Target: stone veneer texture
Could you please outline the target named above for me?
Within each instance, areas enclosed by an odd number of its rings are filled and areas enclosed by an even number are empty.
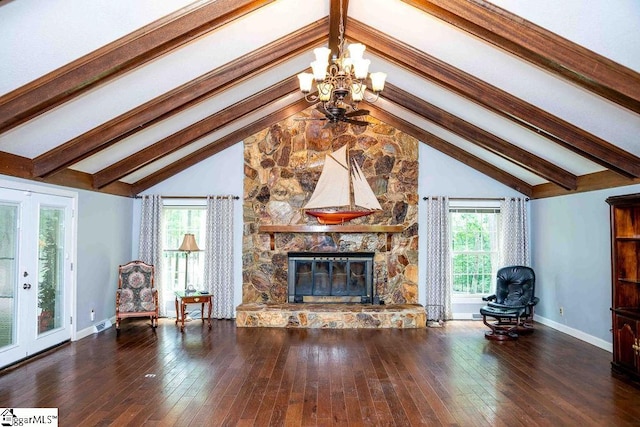
[[[317,120],[298,121],[293,118],[280,122],[244,140],[243,279],[243,304],[252,303],[283,304],[287,298],[287,253],[291,251],[375,252],[374,265],[374,285],[377,293],[386,304],[416,304],[418,300],[418,194],[418,140],[370,117],[365,118],[373,124],[365,127],[341,123],[325,128],[325,121]],[[318,224],[315,219],[305,214],[302,208],[313,192],[324,163],[325,156],[346,144],[349,148],[349,157],[359,164],[383,209],[377,213],[351,221],[350,224],[389,225],[403,225],[404,232],[391,234],[391,245],[388,249],[386,233],[275,233],[275,249],[271,251],[269,234],[259,232],[259,225]],[[312,107],[294,117],[323,117]]]
[[[236,326],[241,327],[275,327],[298,328],[328,328],[332,329],[351,328],[396,328],[400,329],[415,328],[424,328],[426,324],[426,313],[422,305],[416,304],[380,305],[344,304],[258,304],[247,303],[240,306],[237,311]]]

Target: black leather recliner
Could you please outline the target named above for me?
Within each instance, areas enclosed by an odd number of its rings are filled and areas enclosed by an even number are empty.
[[[539,302],[539,298],[535,296],[535,274],[532,268],[524,266],[508,266],[500,269],[497,274],[496,293],[482,299],[489,303],[480,310],[484,322],[491,330],[484,333],[487,339],[503,341],[517,339],[519,335],[533,332],[533,324],[534,306]],[[487,322],[487,317],[495,319],[491,322]]]

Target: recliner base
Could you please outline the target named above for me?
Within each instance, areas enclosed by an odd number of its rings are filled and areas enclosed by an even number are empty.
[[[517,340],[519,336],[516,332],[511,331],[498,331],[491,330],[485,332],[485,338],[489,340],[496,341],[512,341]]]

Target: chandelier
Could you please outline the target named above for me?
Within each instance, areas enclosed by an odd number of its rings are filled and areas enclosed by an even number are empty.
[[[341,0],[340,7],[339,40],[339,56],[329,60],[331,49],[324,47],[314,49],[315,61],[311,62],[312,73],[302,73],[298,74],[300,89],[304,94],[307,101],[313,103],[320,101],[324,110],[333,116],[343,116],[349,108],[355,112],[358,108],[358,103],[364,99],[368,102],[375,102],[383,89],[386,77],[386,73],[380,72],[368,73],[370,60],[362,58],[366,47],[359,43],[350,44],[344,51],[344,22],[343,9]],[[367,76],[368,74],[374,96],[365,97]],[[317,95],[311,95],[314,81],[317,91]]]

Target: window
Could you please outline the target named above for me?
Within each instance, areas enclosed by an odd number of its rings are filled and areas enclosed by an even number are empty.
[[[499,224],[500,212],[499,207],[476,207],[450,207],[451,241],[452,297],[480,296],[489,294],[493,289],[497,270],[499,250]]]
[[[163,241],[162,245],[164,255],[162,269],[164,289],[171,292],[185,288],[185,280],[196,289],[200,289],[204,281],[204,252],[206,216],[206,206],[169,206],[165,205],[163,209]],[[180,246],[186,233],[192,233],[201,252],[192,252],[188,255],[184,252],[177,250]]]

